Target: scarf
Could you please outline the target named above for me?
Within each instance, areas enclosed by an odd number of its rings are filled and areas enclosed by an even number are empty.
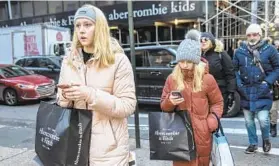
[[[260,68],[263,73],[265,73],[265,72],[262,67],[261,62],[260,56],[259,49],[260,48],[267,42],[263,40],[261,41],[255,45],[251,46],[252,45],[247,44],[248,52],[249,50],[250,54],[251,52],[254,58],[253,61],[256,66]]]

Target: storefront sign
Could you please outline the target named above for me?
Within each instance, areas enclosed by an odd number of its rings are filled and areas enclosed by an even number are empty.
[[[144,22],[148,24],[152,24],[156,21],[161,21],[179,19],[191,19],[200,17],[204,17],[203,7],[202,9],[203,2],[199,1],[193,1],[186,0],[182,1],[136,1],[132,3],[134,8],[133,12],[134,20],[134,24],[140,24]],[[75,11],[70,12],[66,12],[55,14],[43,16],[39,16],[27,18],[17,19],[6,21],[0,21],[0,27],[18,26],[22,26],[30,24],[44,23],[56,26],[68,27],[73,28],[73,23]],[[114,5],[101,7],[101,9],[105,14],[108,20],[110,25],[118,25],[120,24],[125,25],[129,25],[127,20],[128,16],[127,8],[127,4],[118,4]]]
[[[155,4],[153,4],[148,8],[141,9],[137,10],[137,9],[133,11],[133,17],[136,18],[141,17],[145,17],[161,15],[167,15],[173,13],[185,12],[194,11],[196,6],[196,2],[191,2],[187,0],[183,2],[175,1],[174,1],[170,3],[170,6],[162,6],[162,4],[161,3]],[[108,16],[108,18],[111,22],[112,20],[127,19],[128,17],[128,12],[117,12],[117,10],[115,9],[113,9],[112,14],[111,12]]]

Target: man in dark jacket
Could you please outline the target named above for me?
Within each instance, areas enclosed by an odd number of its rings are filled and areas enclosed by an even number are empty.
[[[211,33],[205,32],[201,34],[201,41],[202,57],[203,57],[208,61],[209,65],[209,70],[210,74],[212,74],[217,82],[220,89],[221,90],[224,101],[224,112],[225,116],[228,112],[228,105],[230,108],[233,104],[234,98],[234,93],[236,89],[236,83],[233,64],[231,58],[224,50],[223,45],[220,41],[215,39],[215,38]]]
[[[252,24],[246,29],[247,43],[244,41],[236,51],[233,59],[237,81],[237,85],[241,98],[241,105],[244,110],[244,114],[249,140],[250,146],[244,151],[247,153],[255,153],[258,147],[258,140],[254,118],[257,117],[259,121],[262,133],[263,147],[263,152],[269,152],[271,148],[271,144],[269,139],[270,121],[269,112],[272,106],[273,99],[272,90],[272,85],[277,79],[279,75],[279,57],[276,50],[274,46],[270,45],[266,40],[262,40],[262,32],[261,27],[257,24]]]

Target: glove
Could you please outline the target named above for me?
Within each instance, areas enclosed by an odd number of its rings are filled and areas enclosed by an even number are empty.
[[[227,103],[228,107],[231,107],[233,104],[234,98],[234,94],[235,93],[231,92],[228,94]]]
[[[261,83],[265,85],[269,87],[267,88],[272,88],[272,84],[271,86],[268,82],[265,81],[261,81],[263,82]]]

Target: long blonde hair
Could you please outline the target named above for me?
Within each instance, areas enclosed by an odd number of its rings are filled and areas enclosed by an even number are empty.
[[[93,54],[98,61],[98,67],[101,68],[107,67],[115,63],[115,55],[113,51],[113,41],[110,34],[110,31],[107,20],[103,12],[98,8],[92,5],[87,4],[82,6],[83,7],[88,7],[95,11],[96,15],[95,28],[94,33],[92,46],[93,48]],[[79,41],[78,38],[76,30],[74,30],[73,40],[72,45],[72,50],[76,50],[83,47]]]
[[[205,66],[207,65],[203,62],[198,63],[200,64],[194,64],[194,69],[193,86],[192,88],[193,92],[198,92],[202,90],[203,77],[205,70]],[[172,75],[174,80],[175,80],[177,88],[177,90],[182,91],[184,88],[185,90],[184,77],[184,76],[180,67],[178,63],[173,70]]]

